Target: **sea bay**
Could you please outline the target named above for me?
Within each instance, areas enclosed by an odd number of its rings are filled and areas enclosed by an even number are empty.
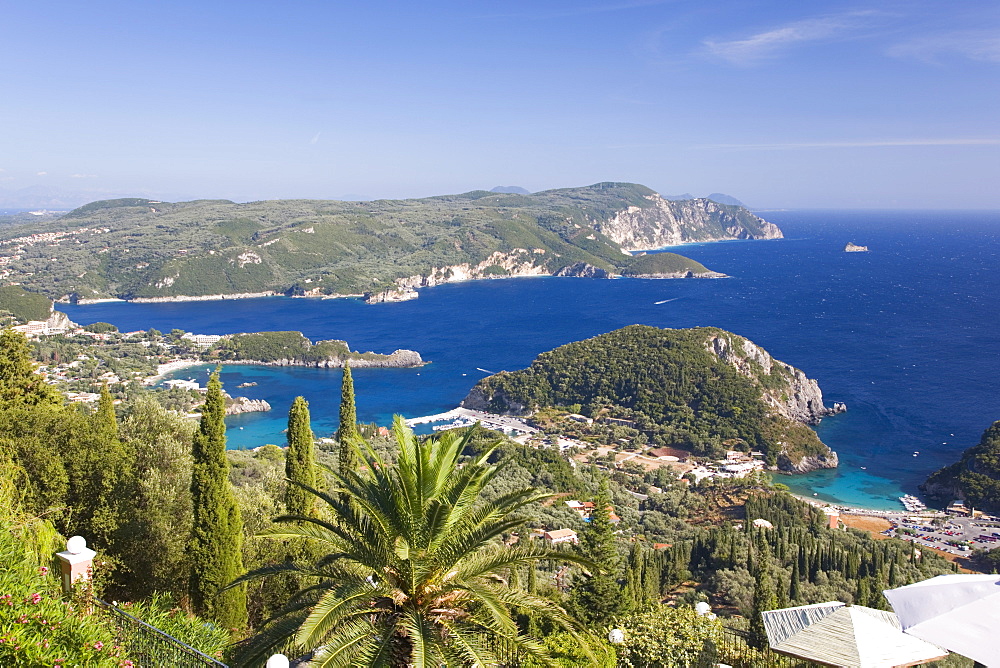
[[[526,278],[457,283],[421,290],[417,301],[370,306],[359,301],[279,298],[146,304],[114,303],[60,307],[76,322],[110,321],[123,330],[179,328],[205,334],[298,329],[312,339],[343,338],[355,349],[389,353],[398,348],[416,349],[430,364],[418,369],[355,369],[359,419],[384,424],[397,412],[409,417],[440,412],[455,407],[477,380],[490,372],[525,367],[540,352],[633,323],[666,327],[717,326],[745,336],[819,381],[827,402],[845,401],[849,412],[825,420],[818,428],[821,437],[841,455],[840,469],[781,479],[796,491],[835,501],[873,507],[899,507],[894,499],[979,440],[980,433],[1000,415],[1000,363],[997,315],[1000,311],[1000,212],[778,211],[760,214],[783,228],[785,240],[702,244],[673,248],[732,278],[708,280]],[[222,376],[228,392],[270,401],[273,412],[230,417],[228,437],[231,448],[284,442],[285,412],[296,394],[309,399],[316,433],[328,437],[336,428],[340,375],[338,370],[227,365]],[[848,241],[871,247],[870,253],[843,253]],[[175,373],[204,381],[206,367]]]

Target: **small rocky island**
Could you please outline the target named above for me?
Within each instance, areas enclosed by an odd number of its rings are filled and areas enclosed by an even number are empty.
[[[844,252],[869,252],[869,248],[867,246],[857,245],[852,242],[850,242],[845,245]]]
[[[260,399],[256,400],[241,396],[237,397],[226,397],[225,415],[234,415],[253,412],[266,412],[271,410],[271,406],[267,401]]]

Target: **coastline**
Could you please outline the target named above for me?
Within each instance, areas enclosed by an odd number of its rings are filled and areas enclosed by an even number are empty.
[[[367,293],[347,294],[317,294],[289,295],[273,290],[253,293],[242,293],[207,295],[181,295],[165,297],[138,297],[130,299],[108,298],[79,299],[74,305],[85,306],[112,303],[130,303],[141,304],[164,303],[176,303],[270,298],[307,299],[329,300],[338,299],[363,299]],[[657,275],[640,275],[630,276],[618,274],[609,274],[606,280],[659,280],[682,279],[724,279],[733,277],[720,272],[709,271],[704,273],[696,274],[691,272]],[[521,273],[499,276],[468,277],[460,279],[443,281],[430,285],[422,285],[411,289],[415,291],[444,284],[455,284],[478,281],[531,278],[582,278],[578,276],[560,276],[550,273]],[[668,249],[677,246],[668,246],[661,248],[635,252],[649,252]],[[695,245],[721,242],[691,242],[683,245]],[[64,297],[54,303],[72,303]],[[387,300],[383,302],[370,303],[393,303],[406,300]],[[747,241],[738,239],[721,241]]]
[[[160,381],[168,374],[187,368],[209,364],[212,363],[195,360],[180,359],[157,365],[157,374],[147,377],[143,381],[143,385],[153,385]]]

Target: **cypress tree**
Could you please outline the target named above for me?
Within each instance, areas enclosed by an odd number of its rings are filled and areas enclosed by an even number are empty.
[[[791,603],[793,604],[799,600],[801,596],[801,589],[800,584],[801,575],[799,569],[798,560],[793,561],[789,592],[789,598]]]
[[[755,584],[752,610],[749,628],[751,634],[750,645],[761,648],[767,645],[767,637],[761,613],[768,610],[774,610],[777,606],[777,599],[773,582],[766,567],[758,571]]]
[[[229,466],[225,451],[225,406],[218,368],[210,377],[199,428],[193,439],[192,496],[193,522],[189,553],[191,561],[190,593],[194,611],[213,619],[221,625],[231,629],[242,629],[248,621],[245,589],[241,586],[219,591],[243,573],[242,554],[243,525],[240,510],[228,479]]]
[[[64,398],[56,388],[45,381],[44,377],[37,373],[32,351],[25,336],[10,329],[5,329],[0,332],[0,407],[48,405],[57,406],[64,402]]]
[[[339,443],[339,466],[341,472],[352,471],[357,467],[356,457],[351,442],[360,436],[357,427],[356,407],[353,380],[349,365],[346,362],[343,371],[341,398],[337,439]]]
[[[593,626],[606,624],[619,615],[624,614],[632,602],[623,597],[617,578],[621,563],[610,518],[609,506],[611,502],[606,479],[602,479],[589,522],[582,532],[583,543],[582,548],[583,554],[598,566],[598,570],[574,588],[571,601],[578,617],[584,619]]]
[[[285,471],[289,482],[286,489],[286,512],[291,515],[312,516],[315,512],[315,496],[294,483],[308,486],[312,488],[316,488],[315,453],[314,437],[310,425],[310,415],[307,401],[301,396],[297,396],[289,410],[287,431],[288,449],[286,454]]]
[[[113,399],[106,384],[102,388],[98,402],[97,409],[94,414],[91,422],[95,433],[101,437],[111,440],[119,440],[119,430],[115,412]]]

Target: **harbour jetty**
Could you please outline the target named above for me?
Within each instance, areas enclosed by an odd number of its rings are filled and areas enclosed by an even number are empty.
[[[413,418],[405,420],[405,424],[410,427],[421,424],[429,424],[438,422],[447,423],[442,425],[435,425],[434,429],[438,430],[469,426],[477,422],[481,423],[484,427],[505,433],[519,435],[535,433],[539,430],[518,417],[500,415],[459,407],[443,413]]]

